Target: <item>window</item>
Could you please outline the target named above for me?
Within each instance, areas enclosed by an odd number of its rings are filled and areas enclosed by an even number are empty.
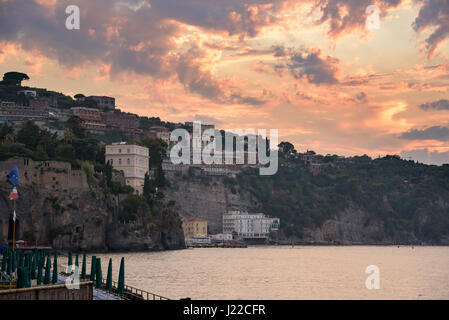
[[[128,166],[130,163],[130,159],[128,157],[127,162]]]
[[[111,161],[111,165],[113,165],[113,159],[109,160]]]
[[[119,153],[123,152],[121,151],[123,150],[119,149]]]
[[[120,158],[119,160],[119,164],[121,165],[122,164],[122,160]]]
[[[130,153],[130,149],[128,147],[127,152],[128,153]]]

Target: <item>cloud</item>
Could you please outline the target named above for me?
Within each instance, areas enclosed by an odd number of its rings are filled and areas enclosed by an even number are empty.
[[[396,7],[401,4],[402,0],[380,0],[376,1],[368,0],[317,0],[314,6],[315,9],[319,9],[321,13],[321,17],[317,23],[322,24],[327,22],[329,25],[328,35],[334,39],[356,30],[364,30],[367,16],[366,9],[369,5],[376,4],[379,8],[379,13],[381,17],[387,14],[388,10]]]
[[[210,116],[196,114],[194,118],[195,121],[201,121],[202,124],[212,124],[219,125],[223,123],[223,122],[215,118]]]
[[[411,159],[421,163],[428,164],[440,165],[445,164],[449,164],[449,151],[445,152],[440,152],[436,150],[431,152],[427,147],[422,149],[405,150],[401,152],[401,157],[407,159]]]
[[[418,107],[420,108],[427,111],[428,110],[449,110],[449,100],[445,99],[442,99],[437,101],[425,103],[426,104],[422,104]]]
[[[128,74],[146,76],[164,80],[171,79],[179,81],[189,91],[218,103],[263,104],[263,100],[242,94],[242,89],[226,79],[220,79],[212,74],[211,62],[207,55],[207,48],[203,47],[198,39],[186,37],[186,27],[183,22],[197,26],[245,36],[252,36],[258,33],[260,28],[273,22],[273,18],[258,8],[269,2],[252,0],[245,2],[233,0],[224,2],[216,0],[199,3],[193,0],[177,1],[110,0],[44,1],[37,2],[28,0],[2,1],[0,8],[0,42],[19,43],[24,50],[31,51],[36,50],[47,57],[55,59],[67,69],[82,68],[90,64],[102,65],[112,79]],[[81,24],[80,30],[66,30],[65,25],[65,8],[75,3],[80,8]]]
[[[410,140],[432,140],[445,141],[449,141],[449,127],[439,126],[433,126],[422,130],[418,129],[413,129],[409,131],[405,132],[400,135],[400,138]]]
[[[434,56],[435,52],[440,45],[448,39],[449,35],[449,0],[439,0],[419,1],[415,0],[415,2],[423,3],[418,15],[412,25],[413,29],[417,32],[420,33],[428,29],[432,30],[430,36],[425,41],[428,60]]]
[[[288,69],[295,79],[304,79],[308,82],[318,85],[322,84],[329,85],[339,83],[338,76],[340,71],[338,66],[339,62],[339,59],[328,56],[322,56],[321,50],[317,48],[296,50],[292,49],[288,49],[282,46],[273,46],[274,57],[283,58],[284,64],[277,64],[275,69]]]

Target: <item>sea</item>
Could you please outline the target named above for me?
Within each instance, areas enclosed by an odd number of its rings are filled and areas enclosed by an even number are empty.
[[[318,299],[449,299],[449,247],[413,246],[252,246],[245,248],[201,248],[156,252],[95,254],[101,258],[103,275],[105,278],[109,259],[113,261],[113,279],[117,281],[120,258],[125,257],[125,284],[172,299],[180,299],[184,298],[229,300],[251,299],[262,300],[273,299],[277,300]]]

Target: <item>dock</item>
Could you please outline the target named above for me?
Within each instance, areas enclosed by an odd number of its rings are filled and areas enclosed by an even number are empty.
[[[186,248],[247,248],[247,244],[245,243],[239,242],[237,243],[190,243],[186,244]]]

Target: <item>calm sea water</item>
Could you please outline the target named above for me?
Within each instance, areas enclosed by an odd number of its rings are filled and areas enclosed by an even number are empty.
[[[101,254],[103,275],[106,276],[107,264],[111,257],[113,261],[113,276],[117,279],[120,257],[125,256],[126,284],[174,299],[189,297],[193,299],[449,299],[449,247],[387,247],[365,246],[339,247],[287,246],[273,247],[255,246],[246,248],[210,248],[160,252],[120,254]],[[365,285],[366,277],[365,270],[368,265],[377,265],[380,270],[380,290],[368,290]]]

